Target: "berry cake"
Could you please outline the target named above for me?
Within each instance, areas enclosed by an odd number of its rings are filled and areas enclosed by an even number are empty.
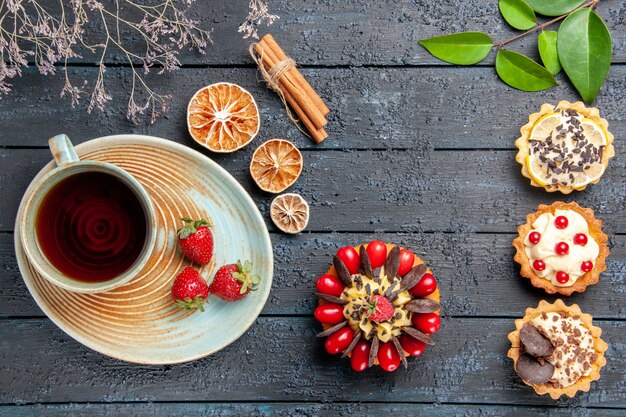
[[[514,369],[526,384],[532,386],[539,395],[548,394],[555,400],[564,394],[572,398],[578,391],[589,391],[591,382],[600,378],[600,369],[607,363],[604,354],[608,346],[600,337],[602,332],[600,328],[592,325],[592,316],[582,313],[578,305],[566,306],[562,300],[557,300],[554,305],[542,300],[536,308],[527,309],[524,317],[515,321],[516,329],[507,336],[512,344],[507,356],[514,360]]]
[[[602,231],[602,222],[594,218],[593,210],[580,207],[577,203],[556,202],[549,206],[540,205],[537,212],[527,215],[527,224],[518,227],[519,236],[512,243],[517,250],[514,260],[521,265],[521,275],[530,279],[533,286],[544,289],[549,294],[559,293],[565,295],[570,295],[574,292],[584,292],[587,286],[598,282],[600,273],[606,270],[605,260],[609,253],[606,243],[608,238]]]
[[[430,336],[440,329],[440,295],[435,278],[424,262],[410,251],[398,246],[374,240],[367,245],[342,247],[333,258],[333,267],[315,282],[320,303],[313,314],[325,329],[317,337],[326,337],[325,348],[328,353],[350,357],[352,367],[356,372],[361,372],[372,366],[377,365],[387,372],[395,371],[401,363],[407,368],[407,356],[421,356],[426,346],[433,343]]]

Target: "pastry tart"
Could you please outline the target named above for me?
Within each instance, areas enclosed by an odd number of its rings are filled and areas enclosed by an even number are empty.
[[[537,308],[527,308],[524,318],[515,320],[516,329],[507,336],[512,345],[507,354],[514,362],[515,370],[526,384],[532,386],[538,395],[549,394],[553,400],[563,396],[573,397],[579,391],[587,392],[590,388],[590,382],[600,379],[600,370],[606,363],[605,352],[609,346],[600,338],[602,330],[598,327],[592,325],[592,316],[582,313],[578,305],[566,306],[561,299],[551,304],[542,299]]]
[[[522,165],[521,174],[531,180],[531,185],[544,188],[549,192],[560,191],[566,195],[575,190],[584,190],[587,185],[598,183],[607,166],[609,159],[615,155],[613,144],[614,137],[608,130],[608,122],[600,117],[598,109],[588,108],[581,102],[571,103],[567,101],[561,101],[557,105],[543,104],[539,112],[529,115],[529,122],[520,129],[521,135],[514,143],[519,150],[515,160]]]
[[[426,263],[411,252],[399,246],[375,240],[366,245],[341,247],[333,259],[333,266],[316,283],[318,302],[314,315],[324,329],[318,336],[326,338],[324,345],[328,353],[349,357],[354,371],[361,372],[373,366],[379,366],[387,372],[395,371],[401,363],[407,368],[407,357],[422,355],[427,345],[435,344],[430,336],[440,329],[440,295],[437,283]]]
[[[549,294],[557,293],[568,296],[575,292],[584,292],[588,286],[597,283],[601,272],[606,270],[605,262],[609,252],[607,245],[607,235],[602,232],[602,221],[595,219],[593,209],[579,207],[577,203],[556,202],[549,206],[539,205],[537,212],[527,215],[527,223],[518,227],[518,237],[513,240],[513,245],[516,249],[514,260],[521,265],[520,275],[530,279],[533,286],[544,289]]]

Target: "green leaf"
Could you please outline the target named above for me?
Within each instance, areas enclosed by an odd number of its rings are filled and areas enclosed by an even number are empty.
[[[506,83],[512,87],[525,91],[538,91],[548,89],[558,84],[553,75],[545,68],[524,55],[515,52],[504,50],[499,50],[496,57],[496,70],[500,78]]]
[[[502,15],[509,25],[520,30],[528,30],[536,25],[536,17],[532,8],[523,0],[499,0],[498,5]]]
[[[612,38],[603,20],[594,12],[589,9],[582,9],[567,17],[561,25],[558,32],[557,50],[560,62],[565,72],[585,102],[593,102],[610,69],[612,50]]]
[[[544,31],[538,35],[538,47],[541,59],[545,67],[554,75],[558,74],[561,69],[561,65],[559,61],[557,50],[557,32],[553,31]]]
[[[486,34],[479,32],[464,32],[441,36],[420,40],[419,44],[428,50],[435,57],[446,62],[459,65],[469,65],[477,63],[481,61],[487,56],[493,45],[491,38]]]
[[[567,13],[573,10],[577,7],[581,5],[586,0],[526,0],[527,3],[532,7],[534,11],[542,15],[547,16],[559,16]]]

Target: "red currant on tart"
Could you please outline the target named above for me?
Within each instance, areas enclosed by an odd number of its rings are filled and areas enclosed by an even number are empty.
[[[593,263],[590,261],[586,261],[581,264],[581,270],[584,272],[590,272],[593,268]]]
[[[535,260],[533,263],[533,268],[537,271],[541,271],[545,270],[546,266],[544,261],[540,260]]]
[[[573,240],[575,244],[582,246],[584,246],[587,244],[588,240],[587,235],[583,233],[579,233],[575,235]]]
[[[530,243],[535,244],[539,243],[541,236],[541,234],[540,233],[536,231],[532,231],[528,236],[528,239]]]
[[[558,271],[556,274],[556,278],[559,283],[564,284],[568,282],[570,278],[568,274],[567,273],[562,271]]]
[[[427,344],[433,344],[430,336],[438,331],[440,326],[440,296],[436,280],[424,262],[411,251],[375,240],[367,245],[341,248],[333,259],[333,265],[328,272],[316,281],[317,293],[319,304],[314,313],[315,318],[321,323],[324,330],[317,337],[325,337],[325,348],[328,353],[350,357],[351,365],[355,371],[361,372],[370,367],[377,365],[387,372],[393,372],[402,364],[407,367],[407,356],[421,356]]]
[[[569,251],[569,245],[565,242],[560,242],[555,245],[555,253],[558,255],[567,255]]]
[[[568,225],[569,222],[567,217],[563,215],[561,215],[556,217],[554,222],[557,229],[565,229]]]

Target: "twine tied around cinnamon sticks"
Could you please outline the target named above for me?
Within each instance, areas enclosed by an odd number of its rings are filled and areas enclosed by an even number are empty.
[[[298,125],[300,121],[308,132],[308,136],[318,143],[322,142],[328,135],[324,129],[327,122],[326,116],[330,111],[323,101],[297,69],[295,61],[286,55],[271,35],[267,34],[257,43],[253,43],[250,47],[250,54],[257,65],[262,76],[269,88],[277,92],[286,109],[289,118],[302,130]],[[298,118],[294,117],[289,107],[294,111]]]

